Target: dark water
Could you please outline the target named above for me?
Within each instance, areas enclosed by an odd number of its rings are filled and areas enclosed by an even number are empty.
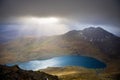
[[[77,56],[73,55],[67,55],[69,56],[65,56],[55,57],[50,59],[44,60],[35,60],[22,63],[15,63],[18,65],[19,65],[20,68],[27,70],[34,70],[43,69],[49,67],[56,67],[71,66],[80,66],[88,68],[105,68],[106,66],[106,64],[94,58],[85,56],[79,56],[75,55]],[[14,64],[8,64],[9,66],[14,65],[16,65]]]

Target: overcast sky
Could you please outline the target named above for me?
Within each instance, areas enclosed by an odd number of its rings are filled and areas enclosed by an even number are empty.
[[[98,26],[96,25],[103,26],[107,29],[113,31],[114,34],[120,35],[120,0],[0,0],[0,23],[2,24],[6,24],[10,22],[8,21],[12,22],[11,20],[14,18],[24,17],[28,16],[43,17],[49,17],[53,16],[67,19],[68,21],[68,23],[65,23],[72,29],[82,28],[80,26],[90,25]]]

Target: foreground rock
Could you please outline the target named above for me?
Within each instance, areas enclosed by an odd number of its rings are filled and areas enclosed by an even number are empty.
[[[57,76],[53,76],[45,73],[44,72],[40,72],[39,70],[39,72],[35,71],[28,71],[20,69],[18,66],[9,67],[1,65],[0,66],[0,80],[59,80]]]

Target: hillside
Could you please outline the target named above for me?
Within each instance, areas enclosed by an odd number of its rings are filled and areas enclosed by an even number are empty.
[[[62,35],[47,37],[39,37],[41,38],[33,37],[26,37],[18,38],[12,41],[5,43],[1,45],[0,45],[2,49],[1,50],[1,59],[0,61],[2,61],[7,60],[4,62],[0,62],[0,63],[8,63],[9,60],[14,61],[14,60],[21,61],[19,60],[25,61],[27,59],[37,59],[48,58],[61,55],[72,54],[77,54],[90,56],[98,58],[103,58],[104,60],[104,56],[106,59],[106,55],[108,57],[114,57],[112,58],[120,57],[119,52],[120,52],[119,48],[120,42],[120,38],[106,31],[101,28],[95,28],[91,27],[83,30],[79,30],[79,31],[74,30]],[[16,57],[19,56],[20,60]],[[12,57],[13,56],[15,57]]]
[[[120,38],[99,27],[98,28],[90,27],[83,30],[76,30],[70,31],[62,35],[53,36],[45,37],[22,37],[21,39],[21,37],[9,42],[5,43],[1,45],[0,64],[12,63],[17,62],[22,62],[37,59],[45,59],[57,56],[66,55],[81,55],[93,57],[105,62],[107,65],[106,72],[113,71],[111,72],[118,71],[118,72],[120,71],[120,67],[118,64],[120,61],[120,48],[119,50],[120,42]]]
[[[84,68],[73,67],[59,68],[49,68],[45,70],[43,70],[44,72],[58,76],[61,80],[74,80],[72,79],[78,80],[82,79],[87,80],[94,80],[92,79],[99,80],[119,80],[120,70],[120,64],[119,66],[120,60],[120,48],[119,50],[120,42],[120,38],[99,27],[97,28],[91,27],[83,30],[76,30],[70,31],[62,35],[51,36],[41,37],[35,37],[31,36],[21,37],[13,40],[9,42],[4,43],[0,45],[0,52],[1,50],[0,59],[0,64],[5,64],[10,63],[21,62],[38,59],[46,59],[57,56],[68,55],[81,55],[93,57],[98,59],[106,63],[107,65],[107,66],[99,75],[99,77],[96,73],[96,70],[92,70]],[[37,73],[36,71],[35,74]]]
[[[57,75],[60,79],[61,80],[119,80],[120,79],[119,75],[120,77],[120,72],[109,73],[105,73],[104,70],[105,69],[89,69],[81,67],[69,66],[67,67],[53,67],[55,68],[50,67],[46,69],[41,70],[39,71],[44,71],[45,72],[53,75]]]
[[[48,80],[46,79],[51,80],[59,80],[57,76],[53,76],[45,73],[43,72],[39,72],[35,71],[37,72],[32,71],[28,71],[20,69],[18,66],[9,67],[1,65],[0,66],[0,80]]]

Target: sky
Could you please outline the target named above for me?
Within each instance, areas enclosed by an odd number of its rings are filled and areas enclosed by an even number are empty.
[[[92,27],[90,26],[97,27],[101,27],[113,33],[118,36],[120,36],[120,0],[0,0],[0,29],[3,31],[0,31],[1,32],[7,31],[4,33],[8,33],[7,36],[9,33],[9,31],[16,31],[16,32],[12,34],[17,34],[22,35],[27,33],[30,32],[29,34],[40,35],[49,35],[62,34],[68,31],[75,29],[82,29],[86,27]],[[18,32],[20,33],[15,33]],[[7,29],[6,27],[7,25]]]

